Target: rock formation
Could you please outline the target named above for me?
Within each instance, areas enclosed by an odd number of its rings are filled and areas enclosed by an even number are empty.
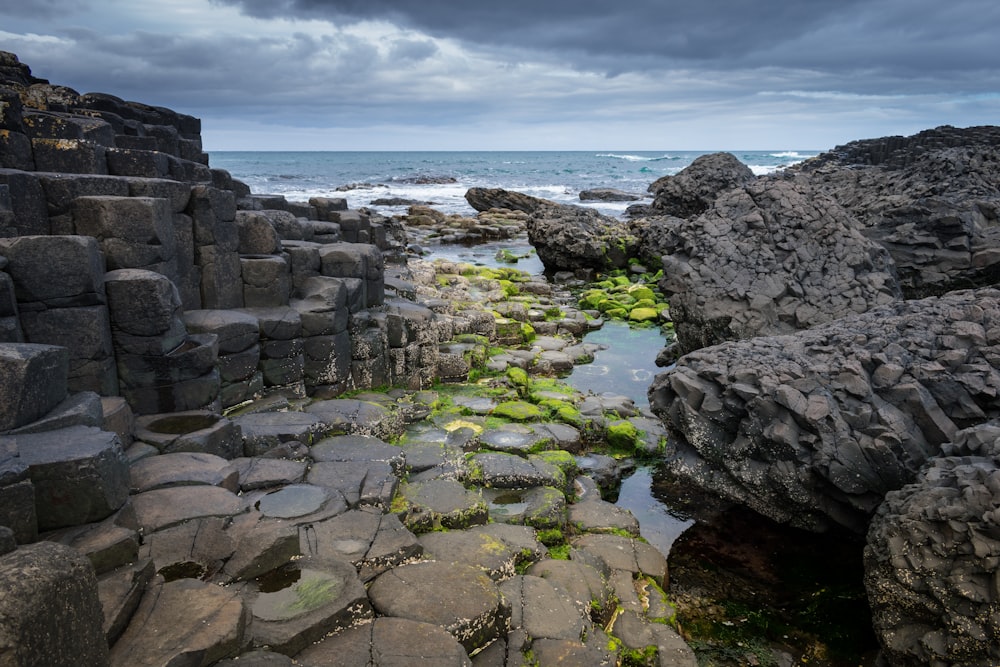
[[[959,292],[918,301],[902,301],[792,335],[759,337],[698,350],[681,357],[673,371],[657,376],[649,391],[651,406],[670,428],[675,449],[670,465],[683,476],[778,521],[817,531],[838,524],[861,534],[885,494],[910,482],[922,464],[936,455],[958,430],[999,416],[995,397],[1000,388],[997,346],[1000,341],[1000,292],[992,289]]]
[[[871,522],[865,551],[867,588],[875,625],[882,639],[886,658],[895,667],[935,664],[987,665],[1000,663],[1000,620],[997,584],[1000,543],[1000,428],[994,421],[957,433],[952,441],[943,447],[942,455],[927,462],[913,482],[888,494]]]
[[[655,196],[651,209],[651,215],[664,215],[682,218],[692,218],[708,210],[719,195],[733,188],[746,185],[755,179],[753,172],[733,155],[728,153],[715,153],[697,157],[690,165],[675,175],[664,176],[650,185],[648,191]]]
[[[685,352],[724,341],[800,330],[893,301],[899,297],[888,252],[862,235],[855,221],[832,199],[812,196],[809,191],[784,181],[762,179],[719,195],[712,208],[696,218],[647,230],[643,236],[663,253],[664,276],[660,286],[668,296],[680,346]]]
[[[628,224],[584,207],[564,205],[518,193],[499,189],[471,188],[466,195],[467,200],[476,210],[507,209],[528,213],[527,228],[529,240],[548,271],[609,270],[626,266],[629,258],[637,255],[637,240]]]

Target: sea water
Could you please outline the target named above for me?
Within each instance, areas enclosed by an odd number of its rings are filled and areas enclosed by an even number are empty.
[[[590,189],[613,188],[649,198],[647,187],[661,176],[676,174],[705,152],[691,151],[531,151],[279,152],[220,151],[210,153],[210,166],[227,170],[257,194],[280,194],[293,201],[304,201],[314,196],[345,197],[350,208],[370,207],[388,215],[405,211],[406,206],[372,206],[373,200],[395,198],[427,202],[442,212],[469,215],[475,213],[463,197],[470,187],[502,188],[562,203],[571,203],[593,207],[608,215],[621,215],[632,202],[581,202],[579,192]],[[818,151],[775,150],[731,152],[758,175],[770,173],[815,155]]]

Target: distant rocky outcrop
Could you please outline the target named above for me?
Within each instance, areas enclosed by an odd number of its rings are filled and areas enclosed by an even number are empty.
[[[475,210],[507,209],[530,214],[526,222],[529,240],[548,271],[579,270],[587,271],[612,269],[626,267],[629,258],[638,254],[637,240],[628,224],[588,208],[561,204],[519,193],[500,189],[472,188],[466,193],[466,199]]]
[[[1000,416],[995,396],[1000,389],[999,357],[1000,291],[985,288],[916,301],[901,301],[791,335],[758,337],[699,350],[681,357],[673,371],[657,376],[649,392],[651,407],[673,434],[674,449],[667,462],[679,475],[776,520],[816,531],[837,524],[861,534],[886,493],[912,481],[921,465],[938,454],[960,429]]]
[[[713,153],[696,158],[690,165],[675,175],[664,176],[651,184],[647,190],[653,194],[652,214],[689,218],[696,216],[708,210],[719,195],[732,188],[745,185],[754,180],[755,176],[749,168],[730,153]]]

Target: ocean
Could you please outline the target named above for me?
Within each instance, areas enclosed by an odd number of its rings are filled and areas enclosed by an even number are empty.
[[[209,153],[211,167],[225,169],[249,186],[255,194],[280,194],[291,200],[305,200],[314,196],[344,196],[351,208],[369,207],[387,215],[405,212],[406,206],[371,205],[374,200],[396,198],[429,202],[439,211],[472,216],[474,212],[463,197],[470,187],[504,188],[562,203],[584,204],[609,215],[621,215],[632,202],[580,202],[579,192],[595,188],[612,188],[644,196],[649,185],[661,176],[676,174],[705,152],[689,151],[570,151],[509,152],[487,151],[394,152],[257,152],[218,151]],[[771,151],[731,151],[757,174],[765,174],[816,155],[819,151],[775,150]]]

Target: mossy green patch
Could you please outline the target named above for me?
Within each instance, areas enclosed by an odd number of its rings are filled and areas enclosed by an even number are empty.
[[[628,317],[630,321],[642,323],[647,322],[652,322],[658,319],[659,313],[654,307],[636,307],[629,312]]]
[[[577,463],[575,457],[568,452],[560,450],[548,450],[537,454],[544,460],[560,468],[564,473],[568,477],[577,470]]]
[[[523,401],[509,401],[498,404],[493,410],[491,415],[506,418],[515,421],[524,421],[541,420],[544,414],[541,408],[534,404]]]
[[[634,450],[639,442],[640,438],[640,434],[637,428],[630,422],[626,420],[622,420],[608,424],[607,429],[606,436],[609,446],[614,450],[630,452]]]

